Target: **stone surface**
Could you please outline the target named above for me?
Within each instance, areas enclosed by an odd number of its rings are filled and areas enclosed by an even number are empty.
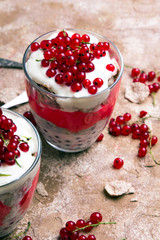
[[[153,167],[147,167],[145,158],[140,160],[137,156],[138,142],[130,137],[111,137],[106,126],[103,142],[96,143],[89,149],[80,153],[71,154],[63,153],[53,149],[42,139],[43,144],[42,163],[39,181],[43,183],[45,189],[49,195],[45,198],[36,192],[30,208],[13,234],[17,234],[26,228],[27,222],[31,221],[31,228],[28,233],[35,240],[58,240],[59,229],[63,227],[66,221],[81,218],[88,220],[89,215],[94,211],[101,211],[104,221],[116,221],[115,225],[102,225],[92,230],[98,240],[119,240],[123,239],[132,240],[159,240],[160,232],[160,166],[153,163]],[[30,42],[38,36],[48,31],[59,28],[84,28],[104,35],[115,43],[122,53],[125,65],[141,68],[146,71],[159,70],[160,62],[159,33],[160,34],[160,0],[127,0],[123,1],[113,0],[83,0],[79,1],[69,0],[21,0],[0,0],[0,57],[20,62],[22,61],[24,51]],[[156,93],[155,107],[152,103],[153,99],[149,96],[142,104],[130,103],[124,96],[125,88],[131,83],[130,68],[125,67],[119,95],[112,117],[128,112],[132,113],[132,121],[136,120],[140,110],[145,110],[155,116],[159,116],[160,110],[160,92]],[[22,70],[0,69],[0,89],[8,92],[8,100],[25,89],[24,82],[24,74]],[[134,195],[124,195],[117,198],[113,198],[105,194],[104,187],[107,181],[118,180],[116,179],[132,183],[137,201],[132,201]],[[124,159],[124,166],[119,170],[113,169],[112,164],[116,156]],[[152,119],[152,132],[160,139],[159,121]],[[153,148],[155,159],[160,161],[159,151],[160,143]],[[25,104],[13,110],[22,113],[29,109],[29,105]],[[5,101],[2,94],[0,100]]]

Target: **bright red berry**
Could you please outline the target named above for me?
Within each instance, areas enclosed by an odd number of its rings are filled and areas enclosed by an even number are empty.
[[[148,74],[148,81],[153,81],[156,76],[155,72],[154,71],[150,71]]]
[[[66,223],[66,227],[67,231],[74,231],[76,227],[76,226],[75,222],[71,221],[69,221]]]
[[[104,134],[102,132],[97,139],[96,141],[99,142],[103,140],[104,136]]]
[[[94,224],[98,223],[102,221],[102,217],[101,213],[97,212],[93,212],[90,216],[90,221]]]
[[[26,152],[29,150],[29,147],[28,143],[24,142],[23,142],[21,143],[20,143],[19,147],[21,151]]]
[[[87,227],[83,230],[86,232],[88,232],[92,230],[93,228],[93,226],[89,226],[93,224],[92,223],[91,221],[87,221],[86,224]]]
[[[140,157],[144,157],[146,155],[147,151],[146,147],[140,147],[138,151],[138,156]]]
[[[131,114],[130,113],[126,113],[122,116],[124,117],[124,121],[126,122],[130,120],[131,118]]]
[[[93,82],[93,84],[99,88],[103,85],[103,80],[100,78],[95,78]]]
[[[152,135],[149,139],[149,142],[151,142],[151,146],[155,145],[157,143],[158,139],[154,134],[153,137]]]
[[[115,66],[112,64],[108,64],[106,67],[106,69],[112,72],[115,70]]]
[[[113,163],[113,167],[117,169],[120,169],[124,164],[124,163],[123,159],[119,158],[116,158]]]
[[[92,95],[96,94],[97,92],[97,86],[93,85],[90,85],[88,89],[88,92]]]
[[[133,68],[131,72],[131,75],[133,78],[136,77],[140,74],[140,69],[138,68]]]
[[[121,133],[122,135],[127,136],[131,133],[131,129],[130,125],[124,125],[122,128]]]
[[[142,118],[147,115],[147,112],[143,110],[141,111],[140,112],[139,117]]]
[[[96,240],[96,239],[95,235],[89,235],[87,239],[88,240]]]
[[[26,236],[22,239],[25,240],[31,240],[33,239],[29,236]]]
[[[31,45],[31,51],[37,51],[40,47],[39,43],[35,42],[34,41]]]
[[[123,116],[117,116],[116,119],[116,123],[120,125],[123,124],[124,124],[125,120]]]

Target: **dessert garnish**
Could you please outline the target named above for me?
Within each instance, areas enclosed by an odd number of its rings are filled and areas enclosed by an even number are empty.
[[[110,42],[106,42],[90,43],[90,36],[87,34],[80,35],[79,33],[72,33],[71,37],[65,30],[58,32],[57,36],[51,39],[43,40],[39,43],[34,41],[31,45],[31,51],[34,52],[38,50],[43,51],[43,59],[36,59],[36,61],[41,61],[41,68],[47,68],[46,72],[47,78],[53,78],[54,76],[54,80],[57,84],[69,86],[73,92],[77,92],[82,90],[82,88],[88,89],[88,93],[92,95],[96,94],[98,90],[102,86],[105,79],[102,79],[97,76],[92,82],[86,78],[86,74],[95,70],[95,66],[93,62],[94,59],[100,59],[106,56],[106,52],[110,49]],[[110,63],[106,63],[106,68],[104,71],[114,72],[118,66],[115,67],[112,62]]]
[[[13,121],[11,119],[4,115],[2,109],[0,109],[0,167],[1,169],[1,165],[5,164],[9,165],[13,165],[16,163],[20,168],[21,166],[17,160],[20,156],[21,155],[21,151],[23,152],[27,152],[29,149],[28,140],[29,142],[30,138],[26,138],[26,140],[22,140],[26,137],[16,135],[17,127]],[[0,173],[0,176],[10,176],[10,174],[4,174]]]

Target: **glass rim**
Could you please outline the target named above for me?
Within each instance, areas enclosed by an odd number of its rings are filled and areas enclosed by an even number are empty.
[[[19,117],[24,119],[31,127],[34,131],[36,137],[37,143],[37,154],[35,158],[33,163],[32,164],[27,170],[26,172],[19,177],[10,182],[0,186],[0,193],[2,189],[8,187],[16,182],[17,182],[22,179],[26,176],[32,171],[39,161],[41,156],[42,150],[42,145],[40,137],[38,132],[34,125],[26,118],[22,115],[14,111],[1,107],[2,111],[4,111],[5,114],[5,110],[6,111],[10,113],[18,116]]]
[[[116,79],[112,84],[102,91],[101,91],[95,95],[83,96],[76,98],[78,97],[68,96],[62,96],[49,91],[39,86],[29,75],[26,68],[26,58],[32,43],[45,36],[46,35],[56,32],[59,30],[60,32],[60,29],[56,29],[45,33],[41,35],[32,41],[26,49],[23,56],[23,62],[22,60],[23,65],[23,69],[25,74],[27,78],[36,89],[50,95],[54,97],[57,97],[65,99],[79,99],[92,98],[101,94],[108,90],[110,91],[120,80],[121,79],[124,67],[124,64],[122,55],[117,46],[111,41],[104,36],[94,32],[88,30],[72,28],[65,28],[64,31],[82,31],[85,33],[91,34],[104,39],[110,43],[114,48],[118,54],[120,61],[120,70],[118,75]],[[61,30],[62,32],[62,29]]]

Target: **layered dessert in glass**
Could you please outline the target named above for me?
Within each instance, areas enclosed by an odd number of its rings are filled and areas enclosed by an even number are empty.
[[[118,49],[113,43],[102,36],[88,31],[75,29],[68,29],[64,30],[56,30],[45,34],[34,40],[28,47],[24,55],[23,61],[24,71],[26,75],[26,88],[32,113],[36,122],[38,127],[49,144],[56,149],[67,152],[77,152],[88,148],[94,143],[105,127],[111,115],[118,95],[123,68],[123,62],[122,57]]]
[[[34,126],[26,119],[22,116],[12,111],[0,108],[0,113],[0,238],[12,232],[16,227],[19,222],[26,212],[31,202],[33,195],[35,191],[39,175],[40,168],[41,146],[41,141],[38,133]]]

